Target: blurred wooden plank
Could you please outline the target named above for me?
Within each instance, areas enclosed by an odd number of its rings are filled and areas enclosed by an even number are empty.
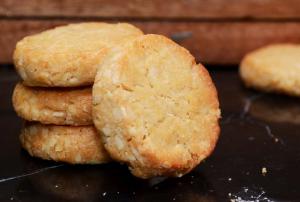
[[[196,19],[211,18],[254,18],[289,19],[300,18],[300,7],[299,0],[162,0],[152,0],[150,1],[142,0],[71,0],[0,0],[0,15],[5,16],[61,16],[70,17],[74,16],[79,17],[104,17],[153,18],[192,18]]]
[[[251,22],[243,23],[237,22],[233,23],[201,22],[132,22],[147,33],[154,33],[167,35],[172,38],[192,52],[199,61],[210,64],[237,64],[246,52],[266,44],[278,42],[291,42],[300,43],[300,23],[291,22],[289,23],[269,23],[263,22],[249,23]],[[47,20],[0,20],[1,33],[0,42],[1,49],[0,56],[0,63],[11,63],[12,52],[16,42],[26,35],[32,34],[59,25],[69,23],[75,21]]]

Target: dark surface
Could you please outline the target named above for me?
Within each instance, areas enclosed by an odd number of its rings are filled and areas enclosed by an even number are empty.
[[[21,121],[14,112],[11,105],[11,94],[15,83],[18,79],[15,73],[4,67],[0,71],[0,141],[1,145],[0,158],[0,201],[137,201],[191,201],[196,202],[229,201],[233,199],[243,201],[300,201],[300,117],[300,99],[283,96],[269,95],[245,89],[240,82],[236,71],[213,71],[212,75],[218,90],[221,104],[222,114],[221,126],[222,130],[220,138],[214,154],[189,174],[177,179],[155,179],[148,181],[141,180],[131,176],[126,167],[114,163],[96,166],[71,166],[33,158],[20,148],[18,137],[21,125]],[[262,168],[266,168],[267,174],[262,174]]]

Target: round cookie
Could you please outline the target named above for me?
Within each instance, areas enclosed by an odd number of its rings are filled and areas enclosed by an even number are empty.
[[[248,54],[244,57],[241,63],[240,68],[240,75],[246,86],[261,90],[263,91],[284,93],[289,95],[300,96],[300,76],[299,78],[300,70],[300,45],[292,44],[276,44],[263,47]]]
[[[13,98],[13,105],[15,110],[19,116],[26,120],[31,121],[37,121],[45,124],[68,125],[93,125],[92,116],[92,87],[80,88],[46,88],[28,87],[22,84],[23,83],[18,83],[14,89]]]
[[[218,121],[220,115],[219,104],[215,87],[206,69],[201,64],[197,65],[194,58],[188,51],[169,39],[159,35],[144,35],[111,52],[102,64],[102,68],[98,70],[93,88],[93,118],[96,128],[101,131],[105,147],[113,159],[127,163],[134,175],[143,178],[148,178],[156,176],[181,176],[194,168],[213,151],[220,131]]]
[[[132,25],[124,23],[112,24],[93,22],[95,23],[81,23],[62,26],[34,35],[26,37],[17,43],[13,58],[15,66],[18,72],[23,80],[25,85],[34,86],[40,86],[45,87],[50,86],[71,87],[89,85],[93,83],[96,72],[96,68],[106,54],[107,50],[112,47],[118,46],[122,43],[135,38],[143,34],[142,31]]]
[[[38,157],[47,160],[51,160],[64,162],[72,164],[96,164],[108,162],[110,158],[104,148],[100,137],[96,130],[93,126],[67,126],[45,125],[38,123],[26,123],[21,132],[20,139],[23,148],[28,151],[31,156]]]

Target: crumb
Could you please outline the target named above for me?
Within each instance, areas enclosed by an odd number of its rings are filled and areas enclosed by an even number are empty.
[[[15,199],[13,198],[12,196],[10,199],[11,201]]]
[[[56,185],[55,184],[55,188],[58,188],[60,186]]]
[[[228,193],[229,198],[231,195],[231,193]]]
[[[102,196],[106,196],[106,194],[108,193],[104,192],[103,191]]]
[[[263,167],[261,171],[263,173],[261,174],[265,176],[267,174],[267,170],[266,167]]]
[[[228,181],[232,181],[232,178],[228,178]]]
[[[89,187],[88,183],[87,185],[86,183],[85,187]]]
[[[174,197],[173,200],[174,201],[177,199]]]
[[[278,138],[275,138],[275,139],[276,144],[279,140]]]

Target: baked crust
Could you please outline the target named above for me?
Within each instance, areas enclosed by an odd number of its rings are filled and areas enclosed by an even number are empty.
[[[114,47],[143,34],[142,31],[132,25],[125,23],[112,24],[95,22],[93,23],[85,23],[71,24],[54,28],[31,36],[26,37],[17,43],[13,58],[16,69],[26,85],[47,87],[48,86],[71,87],[89,85],[93,84],[97,66],[103,59],[108,49]]]
[[[28,151],[31,156],[38,157],[47,160],[51,160],[69,163],[72,164],[96,164],[108,162],[110,159],[107,153],[104,148],[100,137],[96,130],[93,126],[67,126],[45,125],[38,123],[32,123],[26,122],[21,132],[20,139],[23,148]]]
[[[22,84],[23,83],[18,83],[14,89],[13,98],[13,105],[15,110],[19,116],[28,121],[37,121],[45,124],[68,125],[93,125],[92,116],[92,87],[74,88],[48,88],[28,87]]]
[[[148,178],[156,176],[181,176],[194,168],[213,151],[220,131],[218,120],[220,116],[219,104],[215,87],[206,69],[201,64],[197,65],[194,58],[187,50],[165,37],[158,35],[144,35],[109,53],[96,75],[95,83],[93,87],[93,118],[96,128],[101,131],[105,147],[113,159],[127,163],[135,177]]]
[[[266,46],[249,53],[244,57],[240,65],[240,75],[246,86],[249,87],[268,92],[274,92],[283,93],[294,96],[300,96],[300,77],[298,76],[300,73],[300,64],[299,60],[300,56],[300,45],[292,44],[275,44],[273,45]]]

